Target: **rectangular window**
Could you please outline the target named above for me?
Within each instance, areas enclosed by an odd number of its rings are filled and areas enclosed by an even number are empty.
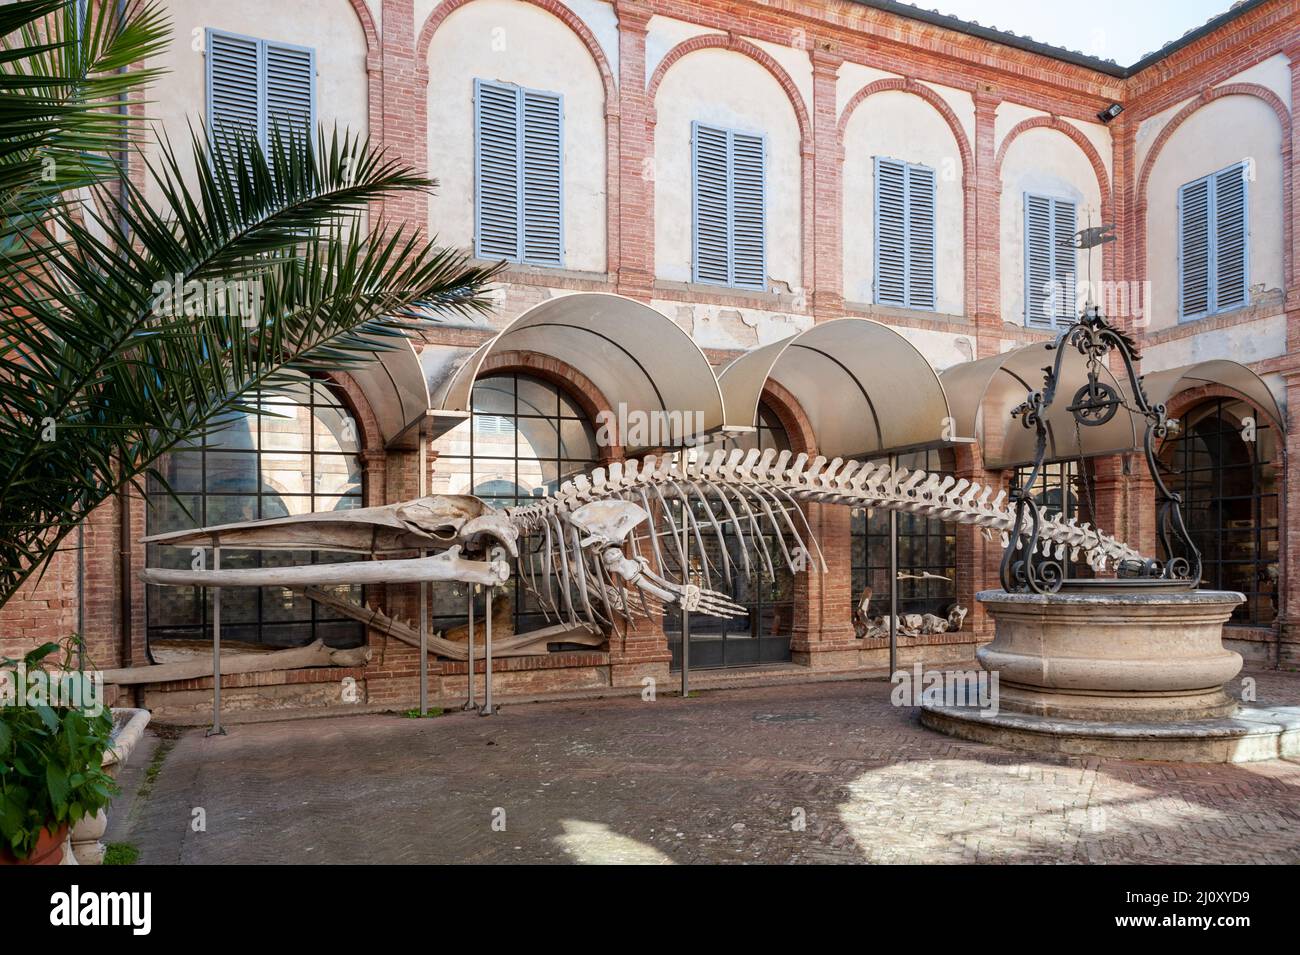
[[[1178,192],[1178,280],[1180,320],[1189,320],[1246,305],[1248,300],[1247,217],[1247,171],[1244,163],[1238,163],[1225,169],[1182,186]]]
[[[694,122],[692,126],[693,218],[692,280],[697,283],[721,285],[758,291],[766,291],[765,225],[765,137],[760,134],[743,133]]]
[[[882,157],[875,157],[875,213],[874,224],[876,240],[875,278],[875,300],[877,304],[931,310],[936,307],[936,177],[932,168]]]
[[[563,104],[561,95],[475,79],[475,255],[482,258],[556,267],[563,266]]]
[[[1070,200],[1039,195],[1024,194],[1025,236],[1024,251],[1026,326],[1038,328],[1052,328],[1071,323],[1077,319],[1077,251],[1074,244],[1077,222],[1076,204]]]
[[[208,29],[206,35],[207,122],[210,134],[217,142],[224,135],[234,132],[255,137],[264,150],[268,149],[273,128],[284,139],[314,136],[316,120],[315,75],[315,52],[310,48],[241,36]]]

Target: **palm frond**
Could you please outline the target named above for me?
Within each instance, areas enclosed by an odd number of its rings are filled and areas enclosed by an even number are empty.
[[[180,444],[219,428],[235,414],[259,410],[249,399],[258,391],[284,389],[295,372],[346,369],[448,313],[474,314],[490,307],[483,293],[496,268],[472,265],[463,253],[438,247],[418,231],[391,228],[368,211],[387,195],[432,189],[435,184],[356,137],[321,131],[319,152],[303,137],[274,137],[265,153],[252,138],[228,137],[215,149],[202,131],[191,135],[192,168],[164,142],[147,167],[153,204],[131,183],[93,188],[91,203],[61,205],[29,228],[23,252],[7,258],[0,281],[0,606],[47,559],[67,533],[120,486],[149,474],[160,457]],[[233,285],[256,292],[257,308],[252,314],[221,306],[221,293]]]
[[[127,68],[163,51],[170,37],[169,22],[161,4],[148,0],[86,4],[84,16],[78,15],[76,0],[17,0],[0,8],[0,243],[44,212],[58,195],[108,179],[116,173],[109,156],[126,148],[137,128],[121,110],[125,100],[160,75],[158,68]]]

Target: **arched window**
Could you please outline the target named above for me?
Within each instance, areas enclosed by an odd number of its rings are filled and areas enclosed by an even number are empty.
[[[898,517],[898,573],[903,576],[898,581],[898,615],[933,613],[944,616],[955,599],[956,545],[954,526],[937,518],[900,513]],[[856,608],[868,587],[872,592],[868,616],[889,615],[890,574],[889,512],[878,509],[853,508],[851,525],[853,602]],[[898,457],[898,466],[941,475],[952,472],[951,453],[931,450]]]
[[[305,377],[285,394],[256,394],[250,400],[265,413],[234,415],[228,426],[167,457],[158,468],[175,496],[155,477],[148,482],[147,533],[154,534],[194,527],[358,507],[364,504],[358,428],[341,395],[326,382]],[[335,647],[359,646],[364,640],[364,626],[324,609],[300,591],[270,587],[225,589],[222,596],[222,637],[229,647],[247,643],[284,647],[302,645],[318,638]],[[148,587],[147,592],[147,636],[155,654],[177,640],[210,640],[212,597],[204,588]],[[222,569],[280,566],[331,560],[356,560],[354,556],[275,551],[259,552],[222,548]],[[190,549],[150,545],[146,557],[150,567],[189,567],[194,559]],[[338,596],[360,602],[361,586],[327,588]]]
[[[1244,401],[1215,397],[1184,414],[1179,433],[1165,440],[1158,455],[1162,476],[1168,487],[1182,496],[1182,516],[1202,559],[1202,587],[1243,592],[1248,600],[1233,612],[1232,623],[1271,624],[1278,612],[1279,509],[1276,431]]]
[[[766,545],[772,558],[774,580],[767,580],[756,563],[751,567],[755,572],[748,577],[744,576],[739,544],[730,525],[721,523],[733,569],[732,586],[728,588],[721,572],[722,558],[716,531],[702,529],[704,548],[712,568],[712,590],[725,593],[750,611],[747,617],[721,618],[695,614],[691,616],[690,664],[692,668],[743,666],[790,661],[791,655],[790,641],[794,623],[794,577],[786,564],[779,544],[770,533]],[[760,403],[753,433],[728,440],[727,449],[790,451],[789,437],[776,414],[765,403]],[[681,630],[680,613],[668,613],[663,622],[672,655],[672,669],[681,669]],[[723,446],[712,442],[693,452],[707,456]],[[699,559],[693,556],[691,563],[699,571]],[[697,517],[704,514],[697,504]]]
[[[595,432],[579,404],[558,385],[524,374],[506,373],[484,376],[474,384],[471,419],[453,429],[435,443],[436,458],[432,480],[432,494],[474,494],[496,507],[516,505],[546,490],[550,494],[564,481],[577,474],[590,472],[600,462]],[[548,625],[535,598],[524,588],[525,574],[514,573],[508,587],[510,617],[515,634],[528,632]],[[431,589],[436,628],[461,627],[466,620],[465,589],[456,586]],[[494,615],[500,618],[506,608],[495,604]]]

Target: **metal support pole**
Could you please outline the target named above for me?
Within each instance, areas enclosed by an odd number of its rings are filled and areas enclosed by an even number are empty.
[[[890,592],[889,601],[890,614],[889,633],[889,667],[891,678],[897,670],[898,581],[898,516],[896,510],[890,510],[889,515],[889,569]],[[897,467],[897,456],[892,454],[888,456],[891,473],[890,480],[892,484]]]
[[[220,722],[221,694],[221,612],[222,590],[219,586],[213,589],[213,710],[212,725],[205,735],[227,735]],[[214,544],[212,551],[213,571],[220,570],[220,545]]]
[[[420,598],[419,602],[420,622],[419,634],[420,648],[419,710],[421,716],[427,716],[428,710],[428,582],[423,580],[420,584]],[[421,557],[425,556],[427,552],[421,551]]]
[[[689,652],[690,630],[690,612],[683,606],[681,613],[681,694],[684,699],[689,697]],[[688,517],[683,506],[683,553],[684,557],[683,578],[683,583],[687,585],[691,583],[690,565],[689,560],[690,535],[688,531]]]
[[[421,581],[419,587],[419,610],[420,614],[419,633],[419,650],[420,660],[419,683],[419,712],[422,717],[428,714],[428,630],[429,626],[428,599],[428,581]],[[419,476],[418,481],[418,489],[420,497],[424,497],[427,493],[428,476],[427,471],[427,437],[422,423],[418,431],[419,448],[418,457]],[[428,555],[426,550],[419,551],[422,558]]]
[[[488,716],[493,715],[492,688],[492,588],[488,585],[485,595],[485,703],[479,715]]]
[[[461,709],[466,711],[476,709],[475,694],[474,632],[475,628],[475,610],[474,597],[475,585],[471,584],[468,587],[468,651],[467,700]]]

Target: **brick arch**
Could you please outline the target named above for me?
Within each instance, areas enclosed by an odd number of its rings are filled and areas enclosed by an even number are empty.
[[[358,19],[365,35],[368,53],[377,53],[380,48],[380,41],[373,17],[365,0],[349,0],[350,5]]]
[[[1201,404],[1213,399],[1221,398],[1244,402],[1257,414],[1257,420],[1265,422],[1278,430],[1280,438],[1284,436],[1286,422],[1276,420],[1271,413],[1260,407],[1244,395],[1220,384],[1207,384],[1185,389],[1170,397],[1166,405],[1167,415],[1172,418],[1180,419]],[[1281,467],[1285,466],[1285,456],[1282,452],[1283,442],[1279,441],[1279,453],[1274,463]]]
[[[769,378],[765,384],[760,397],[760,404],[764,404],[775,414],[790,440],[791,450],[794,454],[805,453],[812,457],[816,454],[817,439],[809,418],[795,396],[787,389],[774,380]]]
[[[346,372],[325,372],[321,378],[343,393],[346,402],[360,431],[360,453],[384,450],[384,440],[375,415],[362,389],[352,376]]]
[[[613,406],[600,389],[582,372],[568,363],[554,357],[531,351],[510,350],[488,353],[479,369],[478,378],[501,373],[514,373],[527,374],[555,385],[576,401],[594,428],[598,414],[614,415]],[[620,435],[620,444],[605,447],[598,445],[598,456],[601,463],[624,460],[624,450]]]
[[[1293,283],[1294,265],[1291,249],[1291,206],[1292,202],[1291,187],[1292,119],[1287,107],[1272,90],[1256,83],[1233,83],[1204,90],[1200,95],[1177,112],[1164,126],[1151,145],[1137,178],[1134,194],[1134,225],[1139,281],[1147,280],[1147,243],[1146,212],[1148,183],[1158,157],[1177,129],[1193,114],[1210,103],[1228,96],[1250,96],[1262,100],[1275,112],[1281,128],[1281,154],[1283,170],[1283,247],[1289,251],[1283,258],[1285,288],[1290,289]]]
[[[616,83],[607,58],[599,42],[586,23],[569,8],[557,0],[519,0],[519,2],[529,3],[547,12],[561,21],[581,40],[588,50],[600,74],[604,88],[607,109],[617,103]],[[428,16],[422,26],[416,44],[416,61],[422,64],[427,61],[428,52],[434,35],[451,13],[473,2],[473,0],[444,0]]]
[[[801,212],[800,259],[801,281],[804,289],[811,290],[814,286],[815,249],[814,236],[814,129],[802,96],[790,75],[769,53],[732,33],[697,36],[679,43],[670,50],[657,65],[648,83],[646,93],[648,154],[653,157],[655,148],[655,100],[662,81],[674,64],[692,53],[710,49],[718,49],[737,53],[759,64],[774,78],[785,93],[794,112],[800,133],[801,171]],[[646,186],[648,208],[654,210],[656,185],[652,179]],[[653,225],[646,240],[648,261],[655,262]]]
[[[974,168],[974,159],[971,145],[961,122],[949,104],[931,88],[907,77],[897,77],[877,80],[864,86],[848,101],[838,120],[838,137],[842,146],[844,133],[853,114],[861,103],[870,97],[879,93],[891,91],[900,91],[919,97],[935,109],[946,122],[957,144],[962,163],[964,181]]]
[[[1045,128],[1060,132],[1076,144],[1091,164],[1098,183],[1101,199],[1101,215],[1103,223],[1114,222],[1114,209],[1110,181],[1104,162],[1092,143],[1078,127],[1054,115],[1032,117],[1022,121],[1012,128],[1002,142],[997,152],[994,165],[995,176],[1001,193],[1002,165],[1012,143],[1022,134],[1032,129]],[[1115,254],[1110,245],[1102,245],[1102,275],[1104,280],[1114,280]]]
[[[916,96],[934,108],[946,122],[957,145],[962,163],[963,217],[963,298],[965,315],[974,315],[977,307],[976,244],[976,217],[977,185],[974,173],[975,163],[972,146],[959,119],[949,104],[932,89],[908,77],[893,77],[875,81],[864,86],[849,101],[840,115],[837,127],[837,141],[842,153],[844,136],[849,122],[859,105],[871,96],[884,92],[897,91]]]
[[[606,244],[606,268],[609,273],[617,272],[619,265],[619,231],[620,181],[619,98],[615,78],[607,57],[595,35],[582,19],[560,0],[518,0],[533,5],[552,15],[568,27],[586,47],[600,75],[604,93],[606,176],[605,200]],[[428,118],[427,95],[429,49],[435,34],[450,15],[474,0],[443,0],[427,17],[421,27],[415,46],[415,55],[418,84],[416,114],[421,143],[427,135]]]
[[[647,86],[647,100],[652,108],[663,78],[675,63],[692,53],[707,49],[720,49],[738,53],[756,62],[769,72],[785,92],[795,114],[803,144],[808,147],[813,141],[812,124],[801,94],[790,75],[770,54],[753,44],[732,34],[709,34],[691,38],[676,45],[666,54],[656,67]]]
[[[995,173],[1000,181],[1003,162],[1012,142],[1022,134],[1034,128],[1048,128],[1062,133],[1072,140],[1081,150],[1092,166],[1100,189],[1103,217],[1108,218],[1112,215],[1112,197],[1109,177],[1104,162],[1093,144],[1079,128],[1055,116],[1035,116],[1022,121],[1010,130],[998,150],[995,161]]]

